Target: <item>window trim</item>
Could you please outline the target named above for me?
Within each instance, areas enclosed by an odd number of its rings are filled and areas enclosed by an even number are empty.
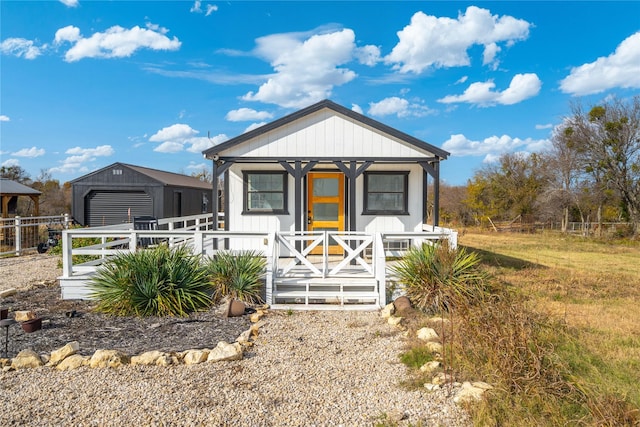
[[[362,215],[386,215],[390,216],[395,215],[409,215],[408,206],[408,184],[410,171],[365,171],[363,174],[363,184],[364,188],[363,195],[363,210]],[[368,184],[368,177],[372,175],[402,175],[404,182],[403,189],[404,201],[402,209],[394,210],[381,210],[369,209],[368,204],[368,197],[369,193]],[[396,192],[392,193],[396,195]]]
[[[243,208],[242,215],[272,215],[276,214],[281,215],[288,215],[288,174],[286,171],[278,170],[242,170],[243,182]],[[257,174],[266,175],[281,175],[283,182],[282,192],[283,196],[283,209],[257,210],[250,210],[248,207],[248,197],[249,193],[248,188],[248,181],[249,175],[259,175]],[[280,193],[280,191],[276,192],[269,192],[272,193]],[[256,192],[254,193],[264,193],[266,192]]]

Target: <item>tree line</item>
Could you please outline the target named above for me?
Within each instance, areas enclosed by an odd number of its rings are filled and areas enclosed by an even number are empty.
[[[478,170],[464,187],[441,186],[441,219],[463,225],[482,224],[488,221],[507,221],[519,218],[526,222],[559,222],[564,232],[570,222],[592,223],[598,225],[595,230],[601,230],[603,222],[630,222],[629,234],[638,235],[640,223],[640,95],[626,100],[612,98],[587,110],[578,102],[571,104],[571,114],[552,132],[550,149],[534,154],[507,153],[501,156],[497,162]]]

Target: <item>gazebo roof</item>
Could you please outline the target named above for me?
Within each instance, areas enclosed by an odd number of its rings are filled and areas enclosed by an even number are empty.
[[[37,195],[41,195],[41,192],[32,188],[22,184],[5,178],[0,178],[0,194],[5,195],[27,195],[32,196]]]

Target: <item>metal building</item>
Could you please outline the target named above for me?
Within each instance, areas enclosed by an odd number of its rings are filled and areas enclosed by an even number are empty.
[[[164,218],[185,216],[211,212],[212,185],[195,177],[117,162],[71,181],[72,187],[72,214],[75,221],[84,226],[101,226],[132,222],[134,217],[145,216]]]

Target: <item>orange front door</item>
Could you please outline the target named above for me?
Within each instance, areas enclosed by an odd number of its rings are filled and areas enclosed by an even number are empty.
[[[344,231],[344,174],[337,172],[309,172],[308,177],[308,231]],[[343,254],[343,249],[334,242],[329,247],[329,254]],[[322,247],[317,247],[310,253],[317,254],[322,254]]]

